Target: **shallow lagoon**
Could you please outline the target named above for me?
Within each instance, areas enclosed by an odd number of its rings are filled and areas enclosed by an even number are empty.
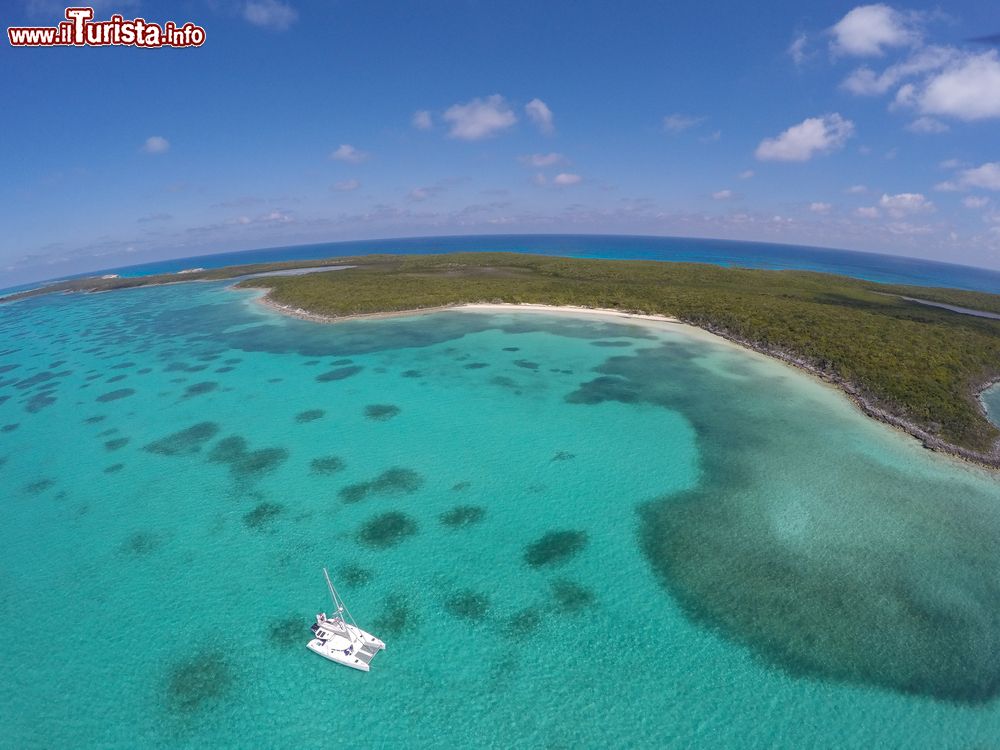
[[[995,477],[939,456],[857,413],[841,394],[781,365],[682,326],[652,327],[598,317],[458,312],[325,326],[279,317],[223,286],[201,284],[29,301],[0,308],[0,465],[6,503],[0,600],[8,676],[0,686],[0,717],[12,746],[314,745],[339,733],[365,745],[503,746],[968,747],[999,737],[1000,485]],[[367,675],[345,671],[305,651],[309,622],[327,604],[319,567],[329,565],[356,617],[390,644]]]

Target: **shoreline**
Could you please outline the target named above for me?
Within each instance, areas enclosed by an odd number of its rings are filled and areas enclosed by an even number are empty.
[[[574,315],[590,314],[629,319],[644,322],[680,324],[723,339],[740,347],[792,366],[843,392],[863,414],[919,441],[925,449],[942,454],[994,471],[1000,470],[1000,444],[990,453],[982,453],[949,443],[929,433],[918,425],[891,413],[874,403],[854,384],[839,376],[822,370],[807,361],[788,352],[765,346],[712,326],[703,326],[676,317],[627,311],[611,308],[592,308],[576,306],[560,306],[535,303],[464,303],[406,310],[334,316],[319,314],[279,303],[270,298],[270,290],[265,290],[263,294],[254,298],[254,302],[280,314],[308,321],[328,324],[358,320],[373,320],[405,317],[449,311],[540,312]],[[970,395],[984,409],[979,395],[1000,380],[999,376],[974,389]]]

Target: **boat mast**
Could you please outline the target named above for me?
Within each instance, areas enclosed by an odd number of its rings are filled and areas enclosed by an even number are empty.
[[[358,627],[356,622],[340,596],[336,591],[329,576],[326,568],[324,566],[323,570],[324,576],[327,583],[330,595],[337,614],[338,615],[345,613],[349,621],[356,628]],[[356,640],[352,632],[348,629],[352,642]]]

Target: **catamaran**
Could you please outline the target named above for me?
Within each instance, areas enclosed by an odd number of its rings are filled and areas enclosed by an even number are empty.
[[[306,646],[312,651],[330,660],[346,666],[366,672],[370,670],[370,662],[379,651],[385,648],[385,644],[382,640],[359,628],[331,581],[325,566],[323,571],[335,611],[332,617],[328,618],[325,612],[317,614],[315,623],[310,628],[315,637]]]

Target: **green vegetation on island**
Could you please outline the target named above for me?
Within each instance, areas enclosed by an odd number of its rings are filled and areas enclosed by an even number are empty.
[[[905,429],[931,447],[1000,467],[1000,432],[986,417],[976,393],[1000,376],[1000,321],[965,315],[904,300],[900,295],[1000,314],[1000,295],[958,290],[880,284],[843,276],[808,272],[727,268],[702,264],[577,259],[506,253],[463,253],[431,256],[381,255],[261,264],[146,277],[71,280],[0,298],[0,303],[53,292],[100,291],[183,281],[237,279],[241,288],[269,288],[269,299],[276,304],[331,318],[482,302],[531,303],[617,309],[630,312],[669,315],[817,373],[841,386],[868,414]],[[349,269],[288,276],[245,276],[276,271],[350,265]]]
[[[987,464],[998,465],[996,446],[1000,432],[985,416],[975,394],[1000,374],[1000,321],[964,315],[899,299],[899,294],[991,311],[1000,309],[1000,297],[982,293],[877,284],[848,277],[809,272],[760,270],[677,263],[569,259],[502,253],[471,253],[430,256],[373,256],[349,259],[352,269],[295,276],[253,278],[240,282],[241,287],[268,288],[272,302],[330,317],[408,310],[472,302],[532,303],[581,306],[674,316],[684,321],[805,367],[841,385],[869,414],[908,430],[928,444]]]

